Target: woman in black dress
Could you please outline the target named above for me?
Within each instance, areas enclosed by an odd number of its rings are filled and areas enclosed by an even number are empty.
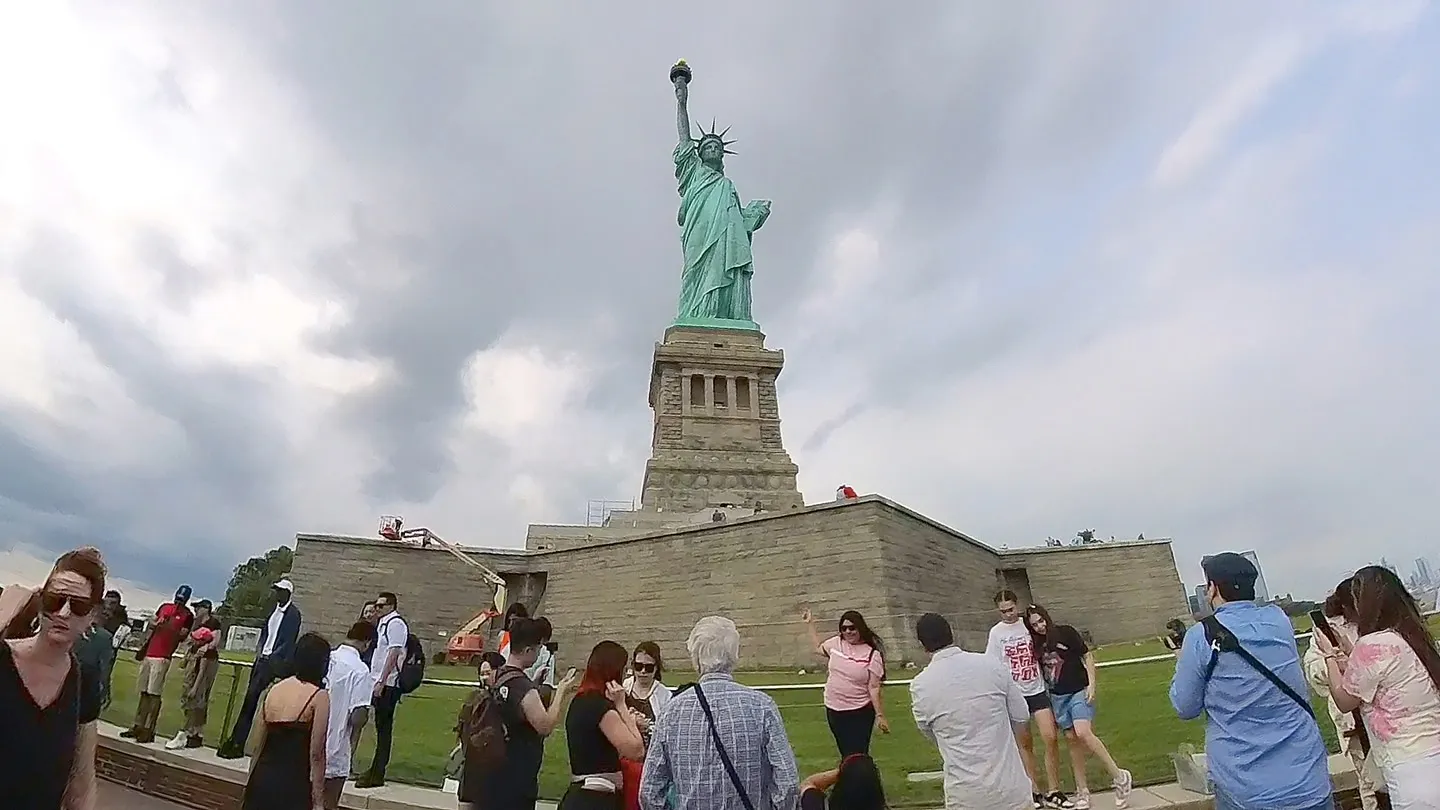
[[[621,810],[623,781],[620,762],[621,757],[636,760],[644,759],[645,745],[634,715],[627,704],[627,692],[620,684],[629,657],[625,648],[612,641],[601,641],[591,652],[580,687],[566,714],[566,738],[571,768],[571,784],[560,804],[560,810]]]
[[[95,755],[101,696],[98,674],[82,668],[71,649],[93,624],[104,592],[105,567],[97,549],[83,548],[61,556],[41,590],[31,593],[22,588],[7,589],[6,600],[14,609],[1,610],[0,623],[6,640],[0,642],[0,808],[45,810],[94,810],[96,806]]]
[[[321,810],[323,804],[329,696],[323,687],[329,666],[330,644],[318,634],[308,633],[297,640],[294,655],[294,674],[272,686],[264,700],[255,748],[258,752],[253,759],[242,805],[243,810]]]

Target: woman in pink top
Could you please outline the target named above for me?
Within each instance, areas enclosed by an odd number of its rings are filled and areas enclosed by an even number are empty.
[[[814,651],[828,663],[828,675],[824,690],[824,701],[828,723],[842,758],[855,754],[868,754],[873,729],[878,727],[882,733],[889,733],[889,726],[883,712],[880,693],[885,673],[882,642],[867,625],[861,614],[855,611],[846,611],[839,621],[839,635],[821,641],[811,612],[807,609],[803,615]]]
[[[1339,650],[1320,632],[1311,639],[1327,662],[1329,684],[1335,707],[1342,712],[1359,709],[1370,736],[1371,754],[1381,767],[1393,807],[1408,810],[1440,810],[1440,653],[1415,601],[1398,577],[1386,568],[1372,565],[1357,572],[1351,583],[1360,638],[1352,645],[1342,636]]]

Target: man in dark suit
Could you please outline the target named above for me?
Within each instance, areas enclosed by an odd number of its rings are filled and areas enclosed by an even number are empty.
[[[272,587],[277,603],[261,632],[256,660],[251,672],[246,694],[238,716],[227,740],[222,743],[216,753],[220,758],[235,759],[245,756],[245,747],[262,694],[273,682],[289,676],[294,648],[299,636],[302,619],[301,612],[293,600],[293,585],[288,578],[282,578]]]

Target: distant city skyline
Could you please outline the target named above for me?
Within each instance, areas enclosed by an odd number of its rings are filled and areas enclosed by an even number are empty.
[[[1428,558],[1423,556],[1416,559],[1414,563],[1416,581],[1427,587],[1436,584],[1435,573],[1434,568]]]

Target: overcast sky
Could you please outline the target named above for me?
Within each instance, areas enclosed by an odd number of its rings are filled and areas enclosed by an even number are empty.
[[[679,56],[693,64],[692,112],[739,138],[727,167],[743,198],[772,198],[774,214],[756,240],[755,316],[788,363],[780,381],[784,435],[808,501],[828,500],[840,482],[899,501],[995,546],[1026,546],[1093,527],[1101,537],[1171,536],[1187,584],[1204,552],[1256,548],[1272,589],[1318,595],[1348,570],[1384,555],[1402,566],[1437,550],[1440,437],[1440,320],[1440,140],[1440,12],[1423,2],[1145,4],[988,2],[483,3],[476,0],[195,3],[58,0],[0,7],[0,321],[0,581],[31,577],[63,549],[96,542],[130,587],[168,594],[180,580],[217,597],[236,562],[310,531],[371,535],[386,512],[468,545],[521,546],[526,522],[584,522],[587,500],[637,498],[652,424],[645,398],[653,345],[674,313],[680,264],[673,171],[674,97],[665,74]]]

